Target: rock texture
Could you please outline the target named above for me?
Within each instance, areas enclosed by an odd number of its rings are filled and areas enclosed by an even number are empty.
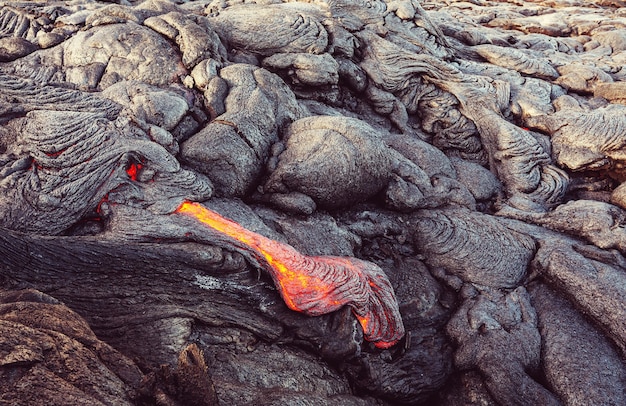
[[[615,0],[468,1],[430,0],[246,0],[1,2],[0,6],[0,404],[233,405],[622,405],[626,396],[626,120],[626,3]]]
[[[58,404],[61,391],[66,404],[87,404],[91,405],[114,404],[132,405],[135,391],[144,375],[133,362],[97,338],[83,319],[54,298],[34,290],[2,292],[0,310],[2,336],[1,365],[0,375],[2,379],[0,400],[6,404],[24,405],[43,402]]]

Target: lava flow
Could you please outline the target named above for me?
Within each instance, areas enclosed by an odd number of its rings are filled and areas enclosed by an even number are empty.
[[[329,313],[347,305],[351,307],[353,312],[363,329],[365,339],[372,342],[377,348],[389,348],[400,340],[404,334],[404,328],[393,289],[384,272],[375,264],[354,258],[326,256],[309,256],[303,255],[289,245],[268,238],[246,229],[235,222],[225,218],[199,204],[185,201],[179,206],[176,212],[196,219],[205,225],[237,242],[236,246],[241,248],[254,257],[270,274],[287,306],[291,309],[310,315],[319,315]]]

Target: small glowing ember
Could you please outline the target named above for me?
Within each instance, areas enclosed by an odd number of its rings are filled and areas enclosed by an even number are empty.
[[[129,167],[126,170],[126,172],[132,181],[137,181],[138,177],[138,175],[143,166],[142,164],[138,163],[131,163]]]
[[[375,264],[354,258],[326,256],[311,257],[303,255],[290,246],[268,238],[248,230],[236,223],[196,203],[183,202],[175,212],[193,217],[212,229],[221,233],[243,244],[245,250],[253,255],[269,272],[286,304],[290,309],[310,315],[321,315],[337,310],[345,305],[351,306],[353,312],[363,329],[365,338],[379,348],[388,348],[398,342],[404,334],[404,329],[393,290],[383,271]]]

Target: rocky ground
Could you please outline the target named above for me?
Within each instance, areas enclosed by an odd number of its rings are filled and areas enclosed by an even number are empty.
[[[0,404],[109,405],[622,405],[626,404],[626,185],[626,3],[618,0],[474,1],[362,0],[293,1],[263,0],[104,2],[78,0],[69,2],[0,2]],[[197,202],[263,237],[237,238],[184,214],[182,202]],[[268,243],[272,249],[288,244],[286,260],[297,275],[325,284],[328,292],[290,290],[280,278],[286,271],[264,249]]]

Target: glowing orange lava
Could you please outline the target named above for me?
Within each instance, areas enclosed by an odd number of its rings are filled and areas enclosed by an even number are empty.
[[[404,334],[404,330],[393,290],[382,270],[374,264],[354,258],[326,256],[311,257],[303,255],[289,245],[268,238],[246,229],[238,224],[196,203],[183,202],[175,212],[193,217],[212,229],[244,244],[245,250],[254,256],[270,274],[286,304],[290,309],[310,315],[320,315],[334,311],[345,305],[351,306],[356,317],[363,329],[365,338],[380,348],[387,348],[397,343]]]
[[[127,169],[126,168],[126,172],[132,181],[137,181],[138,175],[140,170],[142,169],[143,165],[139,163],[131,163]]]

